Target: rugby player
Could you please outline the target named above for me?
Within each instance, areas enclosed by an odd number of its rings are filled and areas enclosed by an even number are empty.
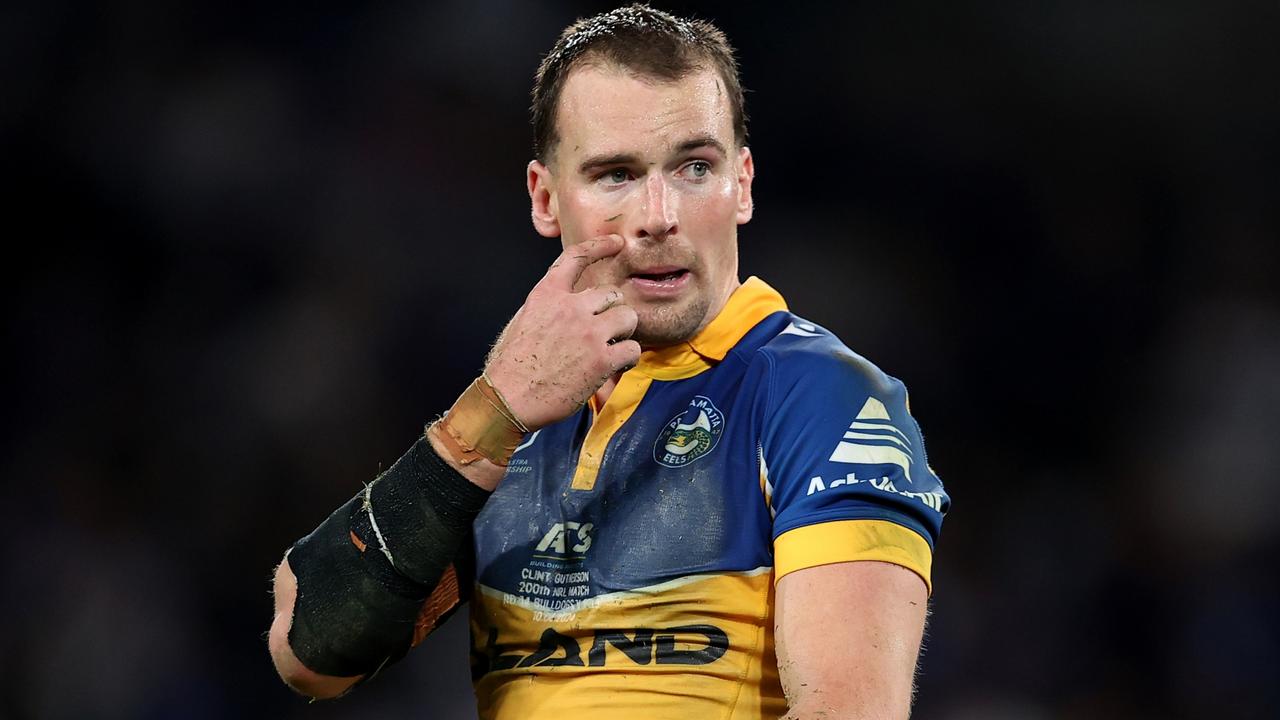
[[[560,239],[563,249],[490,350],[483,373],[393,466],[292,547],[277,570],[269,652],[286,683],[310,697],[336,698],[400,658],[463,603],[469,603],[475,693],[482,718],[906,718],[910,712],[916,663],[925,624],[933,549],[949,499],[927,461],[920,432],[909,412],[905,388],[817,325],[791,313],[779,293],[759,278],[739,279],[736,229],[751,220],[754,171],[736,62],[724,35],[713,26],[633,5],[571,24],[541,64],[533,92],[534,156],[526,174],[534,227],[543,237]]]

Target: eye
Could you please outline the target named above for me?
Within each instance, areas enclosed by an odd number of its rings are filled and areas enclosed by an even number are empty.
[[[624,168],[615,168],[606,171],[599,175],[597,179],[612,185],[619,185],[625,183],[630,177],[629,172]]]
[[[687,168],[690,175],[695,178],[701,178],[706,176],[711,170],[711,164],[700,159],[689,164]]]

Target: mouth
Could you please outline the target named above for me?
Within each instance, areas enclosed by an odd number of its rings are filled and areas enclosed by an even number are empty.
[[[688,269],[674,266],[655,266],[644,268],[628,276],[627,282],[635,291],[640,299],[647,299],[656,301],[673,299],[679,296],[688,284],[691,274]]]
[[[631,279],[637,279],[650,282],[665,282],[677,280],[688,274],[688,270],[683,268],[671,267],[659,267],[655,268],[648,268],[640,272],[633,273],[628,277]]]

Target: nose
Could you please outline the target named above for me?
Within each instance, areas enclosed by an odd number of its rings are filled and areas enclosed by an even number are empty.
[[[638,236],[642,238],[650,237],[661,240],[677,231],[677,202],[663,173],[656,172],[648,175],[645,179],[645,184],[640,215],[641,226],[638,230]]]

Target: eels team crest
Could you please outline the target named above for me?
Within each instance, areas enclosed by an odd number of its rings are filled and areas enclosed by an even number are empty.
[[[712,452],[723,432],[724,416],[709,399],[703,396],[695,396],[685,411],[671,419],[659,434],[654,446],[654,458],[660,464],[672,468],[684,466]]]

